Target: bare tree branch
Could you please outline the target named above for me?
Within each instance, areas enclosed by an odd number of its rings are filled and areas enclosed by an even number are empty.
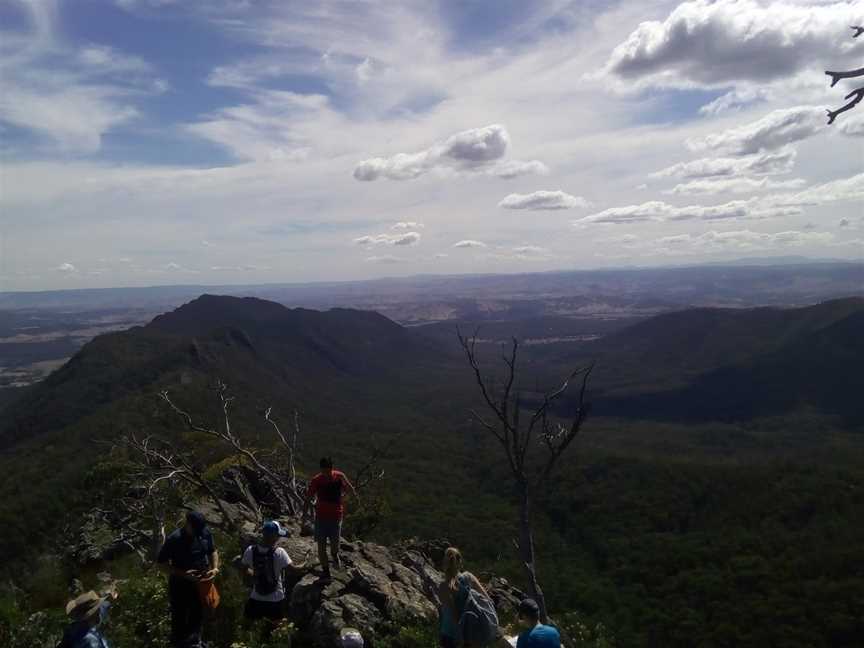
[[[542,619],[546,620],[546,604],[542,590],[537,580],[535,565],[535,552],[530,513],[533,490],[542,486],[549,478],[559,459],[575,440],[587,415],[586,390],[594,364],[575,369],[558,388],[544,394],[541,403],[533,411],[526,426],[521,423],[522,400],[518,391],[517,366],[519,342],[513,337],[509,354],[504,353],[505,377],[499,399],[493,396],[493,391],[483,376],[476,353],[476,346],[479,329],[468,339],[457,329],[458,338],[486,406],[492,411],[500,425],[495,425],[487,421],[474,410],[470,410],[472,418],[479,422],[503,447],[512,476],[519,492],[519,523],[520,531],[519,540],[514,542],[524,567],[530,591],[540,606]],[[572,383],[581,375],[581,383],[575,411],[567,425],[552,419],[552,410],[555,403],[567,393]],[[538,463],[530,458],[531,449],[538,436],[547,453],[546,458]]]
[[[841,114],[853,108],[864,99],[864,85],[852,91],[844,97],[848,102],[836,110],[827,109],[828,121],[828,125],[833,124],[836,118]],[[825,74],[831,77],[831,82],[830,87],[834,87],[840,80],[860,77],[864,75],[864,67],[847,71],[826,71]],[[858,38],[864,31],[864,27],[860,26],[849,26],[853,31],[853,38]]]

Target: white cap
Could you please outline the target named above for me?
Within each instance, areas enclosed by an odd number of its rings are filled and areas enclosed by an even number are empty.
[[[364,641],[361,634],[358,630],[351,628],[344,628],[340,634],[340,639],[342,648],[364,648]]]

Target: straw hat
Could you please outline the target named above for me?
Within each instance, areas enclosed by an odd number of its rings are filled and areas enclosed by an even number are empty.
[[[66,606],[66,613],[72,620],[79,621],[89,619],[98,614],[101,606],[106,599],[100,596],[95,592],[91,590],[68,602]]]

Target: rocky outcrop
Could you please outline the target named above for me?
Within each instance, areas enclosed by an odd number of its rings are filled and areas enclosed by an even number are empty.
[[[370,647],[394,625],[432,623],[437,617],[438,603],[435,588],[442,575],[431,565],[431,559],[416,548],[406,545],[391,549],[372,543],[343,541],[341,547],[342,567],[332,570],[332,578],[324,581],[318,568],[316,549],[312,538],[301,535],[300,525],[295,521],[285,521],[283,525],[289,532],[289,536],[279,541],[297,564],[308,562],[306,573],[296,582],[290,583],[289,615],[309,642],[321,648],[337,648],[340,631],[346,627],[358,628]],[[243,526],[244,544],[255,541],[257,530],[249,523]]]

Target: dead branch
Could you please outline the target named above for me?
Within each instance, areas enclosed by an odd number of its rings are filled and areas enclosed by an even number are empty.
[[[176,405],[171,399],[167,391],[160,392],[160,396],[168,405],[185,423],[189,430],[216,438],[232,447],[237,453],[248,460],[256,470],[268,477],[281,487],[290,508],[289,514],[294,515],[302,508],[303,499],[298,493],[296,487],[296,478],[291,482],[286,481],[278,472],[272,469],[260,460],[257,452],[244,445],[240,439],[232,430],[230,416],[230,406],[234,398],[228,395],[228,386],[220,380],[216,385],[215,390],[217,394],[222,412],[223,429],[211,428],[196,424],[190,414]],[[269,410],[265,419],[273,425],[274,423],[269,417]],[[276,431],[280,430],[276,424]]]
[[[853,97],[850,101],[841,107],[835,110],[827,110],[828,118],[828,125],[832,124],[838,115],[853,108],[864,99],[864,86],[853,91],[844,98],[849,99]]]
[[[864,99],[864,86],[863,86],[852,91],[844,97],[848,102],[836,110],[827,109],[828,120],[828,125],[833,124],[836,118],[841,114],[853,108]],[[831,82],[830,87],[834,87],[840,80],[860,77],[864,75],[864,67],[847,71],[826,71],[825,74],[831,77]],[[849,26],[853,31],[853,38],[858,38],[864,31],[864,27],[860,26]]]

